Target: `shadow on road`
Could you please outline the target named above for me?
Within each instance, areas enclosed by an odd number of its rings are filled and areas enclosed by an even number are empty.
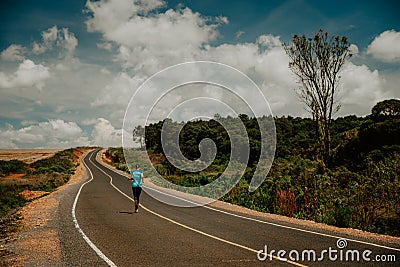
[[[134,214],[134,212],[132,211],[119,211],[119,213],[126,214]]]

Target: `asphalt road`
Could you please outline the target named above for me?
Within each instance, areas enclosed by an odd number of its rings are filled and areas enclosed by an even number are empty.
[[[243,215],[207,207],[184,208],[167,205],[142,192],[139,213],[133,213],[130,182],[122,175],[96,161],[96,151],[92,151],[83,159],[93,178],[79,190],[72,187],[71,192],[80,192],[77,198],[74,194],[75,205],[71,200],[64,203],[62,209],[68,210],[67,206],[76,208],[71,211],[71,215],[60,218],[67,227],[60,233],[62,241],[63,255],[66,265],[97,266],[262,266],[270,265],[296,266],[349,266],[365,264],[372,266],[400,266],[400,247],[389,247],[384,244],[370,243],[366,240],[319,231],[251,215]],[[259,253],[267,247],[267,255]],[[277,259],[279,255],[288,261]],[[379,259],[392,262],[378,262]],[[340,238],[342,243],[337,243]]]

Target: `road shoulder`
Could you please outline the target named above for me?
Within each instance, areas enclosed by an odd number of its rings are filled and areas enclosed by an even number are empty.
[[[10,236],[4,245],[3,243],[1,249],[7,253],[1,260],[0,265],[11,266],[62,266],[62,251],[59,233],[59,223],[58,208],[60,203],[67,194],[71,186],[83,183],[88,178],[84,164],[82,164],[83,154],[79,160],[80,163],[68,182],[50,194],[35,200],[31,202],[19,210],[18,213],[21,218],[21,226],[18,231]]]

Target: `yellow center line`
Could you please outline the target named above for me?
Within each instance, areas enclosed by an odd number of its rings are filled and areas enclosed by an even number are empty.
[[[171,219],[151,210],[143,205],[144,204],[140,204],[140,207],[148,212],[165,220],[189,230],[208,237],[240,248],[249,251],[256,253],[259,253],[259,250],[254,249],[234,242],[215,236],[202,231],[191,227]],[[123,192],[113,184],[113,177],[108,174],[100,168],[94,164],[94,163],[89,157],[89,161],[93,163],[93,165],[108,177],[110,178],[110,182],[109,182],[111,186],[124,196],[133,202],[134,200]],[[283,261],[296,266],[300,266],[304,267],[307,266],[293,261],[292,261],[285,259],[287,260]],[[261,254],[268,256],[281,261],[282,263],[282,258],[277,257],[277,256],[264,253]],[[112,172],[113,170],[109,168]]]

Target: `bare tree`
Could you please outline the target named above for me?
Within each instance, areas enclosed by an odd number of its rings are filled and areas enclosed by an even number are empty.
[[[141,151],[144,148],[145,144],[145,128],[140,125],[139,125],[135,127],[133,131],[133,141],[140,144]]]
[[[331,144],[331,132],[330,130],[333,112],[339,110],[340,106],[335,104],[335,97],[339,80],[340,78],[339,73],[346,59],[351,56],[349,48],[350,44],[345,36],[329,36],[327,32],[320,30],[311,38],[307,38],[306,36],[294,35],[291,43],[282,45],[290,59],[289,67],[298,79],[298,83],[301,85],[297,91],[301,99],[306,105],[313,118],[316,122],[318,139],[318,155],[326,167],[330,156]]]

